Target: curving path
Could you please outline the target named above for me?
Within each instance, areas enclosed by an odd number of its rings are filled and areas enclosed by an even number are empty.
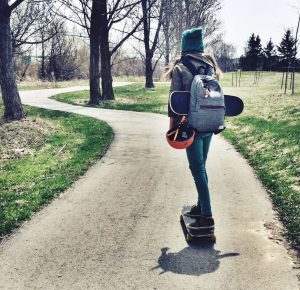
[[[274,237],[271,229],[280,227],[266,192],[245,160],[222,138],[214,136],[208,164],[212,201],[216,225],[217,244],[213,245],[188,246],[185,242],[179,222],[179,213],[182,206],[194,202],[195,190],[186,161],[185,152],[173,150],[166,143],[164,137],[168,122],[166,117],[154,114],[106,110],[68,105],[47,98],[53,94],[84,89],[80,87],[21,92],[23,103],[35,106],[87,115],[107,121],[115,130],[115,138],[107,154],[68,190],[44,209],[0,246],[0,289],[138,289],[182,290],[187,289],[254,289],[291,290],[298,289],[297,272],[292,261],[282,243]]]

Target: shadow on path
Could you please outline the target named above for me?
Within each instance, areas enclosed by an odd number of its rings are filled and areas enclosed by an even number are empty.
[[[161,249],[161,255],[158,259],[158,265],[150,270],[161,269],[160,275],[166,272],[172,272],[178,274],[193,275],[198,276],[216,271],[220,264],[220,259],[228,257],[232,257],[240,255],[238,253],[228,253],[220,255],[220,251],[214,249],[214,245],[210,243],[203,243],[199,244],[191,245],[183,249],[177,253],[168,253],[169,248],[165,247]]]

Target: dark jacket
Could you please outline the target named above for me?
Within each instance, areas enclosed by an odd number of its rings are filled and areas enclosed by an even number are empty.
[[[193,76],[192,74],[187,67],[186,67],[180,62],[178,62],[174,67],[172,71],[172,77],[171,82],[170,93],[174,91],[190,91],[192,82],[193,80]],[[197,70],[198,69],[204,64],[208,64],[211,69],[211,74],[214,74],[213,70],[214,66],[212,62],[205,57],[202,53],[197,52],[193,53],[189,53],[184,55],[188,57],[190,57],[189,58]],[[174,125],[178,124],[181,118],[181,117],[175,114],[171,109],[169,103],[168,106],[168,115],[169,117],[173,117],[175,118],[174,123]]]

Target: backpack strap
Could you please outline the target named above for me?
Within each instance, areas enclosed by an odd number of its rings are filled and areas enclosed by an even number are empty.
[[[181,62],[185,67],[189,68],[188,69],[192,74],[194,76],[198,74],[198,71],[194,65],[188,57],[184,56],[181,58]]]
[[[199,72],[198,70],[192,62],[189,56],[182,56],[181,58],[181,62],[184,66],[188,68],[188,69],[192,74],[194,76],[198,74],[199,74]],[[210,75],[213,73],[209,73],[209,71],[210,65],[207,63],[203,61],[203,62],[205,65],[205,70],[204,75]]]

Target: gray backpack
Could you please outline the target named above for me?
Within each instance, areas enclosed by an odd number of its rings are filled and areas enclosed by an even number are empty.
[[[191,72],[194,76],[191,87],[190,102],[188,117],[188,124],[199,132],[204,132],[219,133],[225,129],[224,123],[225,113],[225,104],[223,91],[217,79],[212,74],[212,67],[205,63],[203,64],[207,67],[200,66],[200,71],[198,71],[187,57],[182,60],[182,62]]]

